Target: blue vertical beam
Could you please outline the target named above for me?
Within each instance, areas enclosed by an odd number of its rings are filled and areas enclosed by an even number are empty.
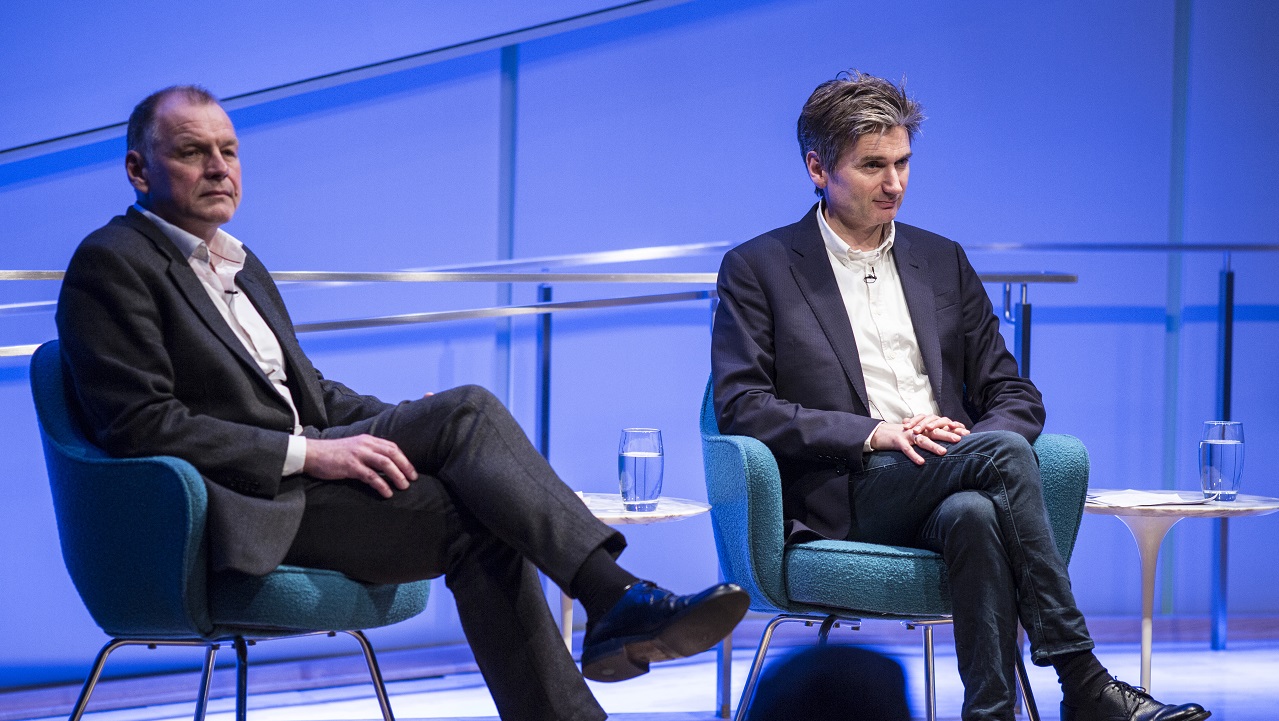
[[[1233,340],[1234,303],[1234,274],[1230,266],[1230,258],[1227,252],[1224,267],[1220,274],[1219,294],[1217,420],[1232,420]],[[1227,641],[1228,581],[1228,518],[1213,519],[1212,533],[1211,596],[1211,649],[1216,650],[1225,650]]]
[[[500,52],[499,149],[497,240],[497,259],[506,260],[514,257],[515,234],[514,225],[515,216],[519,48],[518,44],[502,47]],[[494,376],[495,385],[494,392],[509,407],[513,407],[512,358],[512,325],[510,317],[496,320]],[[512,301],[512,284],[497,284],[496,305],[510,305]]]
[[[551,380],[551,346],[552,318],[550,313],[546,312],[538,316],[537,339],[537,375],[536,430],[537,446],[544,458],[549,459]],[[539,284],[537,299],[539,303],[549,303],[552,299],[552,287],[547,284]]]
[[[1176,0],[1174,29],[1169,188],[1168,244],[1184,244],[1187,139],[1188,129],[1191,23],[1192,0]],[[1180,345],[1183,321],[1182,312],[1182,282],[1183,258],[1180,252],[1170,252],[1167,259],[1166,286],[1163,403],[1162,488],[1176,489],[1178,470]],[[1159,566],[1160,612],[1166,614],[1174,612],[1177,533],[1171,532],[1163,544],[1164,562]]]
[[[1015,320],[1014,329],[1014,341],[1015,355],[1020,375],[1024,378],[1030,378],[1031,348],[1031,328],[1032,306],[1028,301],[1028,286],[1024,282],[1020,286],[1020,301],[1013,306],[1013,311]]]

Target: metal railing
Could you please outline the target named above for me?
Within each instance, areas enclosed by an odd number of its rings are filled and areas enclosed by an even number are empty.
[[[730,243],[696,243],[498,261],[486,263],[389,272],[282,271],[271,274],[278,282],[321,283],[325,284],[478,282],[487,283],[539,283],[538,303],[298,323],[295,327],[298,333],[320,332],[538,314],[538,427],[539,449],[548,454],[551,314],[563,312],[705,300],[715,303],[718,297],[713,289],[563,302],[551,302],[551,283],[589,283],[714,284],[715,273],[551,273],[548,269],[637,262],[719,254],[734,246]],[[968,252],[1043,252],[1092,253],[1145,252],[1172,254],[1200,252],[1223,253],[1224,261],[1219,280],[1218,325],[1218,419],[1231,418],[1235,274],[1230,265],[1231,252],[1279,252],[1279,244],[1053,243],[992,243],[965,245]],[[1003,284],[1003,318],[1014,327],[1014,352],[1022,375],[1029,376],[1032,318],[1027,286],[1039,283],[1076,283],[1078,275],[1046,272],[1011,273],[979,273],[982,283]],[[1227,624],[1228,520],[1216,518],[1213,531],[1212,588],[1212,649],[1225,649]],[[0,270],[0,281],[58,281],[64,276],[60,270]],[[39,301],[0,305],[0,314],[52,310],[56,301]],[[0,357],[31,355],[39,344],[0,346]],[[537,267],[543,272],[516,272]],[[1018,296],[1012,295],[1014,286],[1019,286]]]

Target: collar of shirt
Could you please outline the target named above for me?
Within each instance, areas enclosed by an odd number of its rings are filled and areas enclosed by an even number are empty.
[[[242,267],[247,256],[243,243],[222,229],[218,230],[212,240],[207,243],[199,238],[179,227],[166,221],[142,206],[136,204],[132,206],[154,223],[179,249],[189,261],[192,257],[213,265],[211,255],[217,259],[217,265],[228,264],[234,267],[237,271]]]
[[[873,264],[888,254],[895,242],[895,221],[890,221],[887,225],[887,230],[881,242],[875,249],[867,251],[852,249],[830,226],[825,217],[825,204],[823,199],[816,212],[819,228],[828,251],[838,260],[846,266],[850,264]]]

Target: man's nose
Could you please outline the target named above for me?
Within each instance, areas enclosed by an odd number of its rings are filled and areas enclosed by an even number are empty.
[[[883,190],[886,194],[893,195],[900,194],[903,190],[901,179],[901,174],[895,166],[890,166],[887,170],[883,182]]]
[[[216,150],[209,155],[209,159],[206,165],[206,174],[212,177],[223,177],[229,174],[230,166],[220,151]]]

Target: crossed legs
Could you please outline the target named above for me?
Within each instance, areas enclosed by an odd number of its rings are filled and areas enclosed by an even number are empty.
[[[308,481],[306,514],[286,562],[335,569],[364,580],[384,582],[444,576],[455,597],[463,629],[503,719],[601,719],[605,717],[563,645],[535,573],[535,566],[566,590],[590,552],[602,547],[615,555],[626,545],[621,536],[597,521],[574,494],[558,479],[499,401],[481,387],[466,386],[402,404],[369,420],[324,431],[325,438],[368,433],[395,441],[419,471],[418,481],[385,500],[359,482]]]
[[[925,454],[926,464],[918,467],[898,452],[877,452],[869,458],[866,471],[850,480],[853,522],[850,540],[927,548],[941,553],[948,566],[958,660],[965,689],[964,719],[1013,719],[1015,632],[1018,618],[1026,629],[1035,664],[1048,665],[1054,656],[1094,647],[1072,594],[1065,566],[1056,550],[1043,501],[1037,462],[1030,446],[1021,436],[1006,432],[975,433],[950,446],[945,457]]]

